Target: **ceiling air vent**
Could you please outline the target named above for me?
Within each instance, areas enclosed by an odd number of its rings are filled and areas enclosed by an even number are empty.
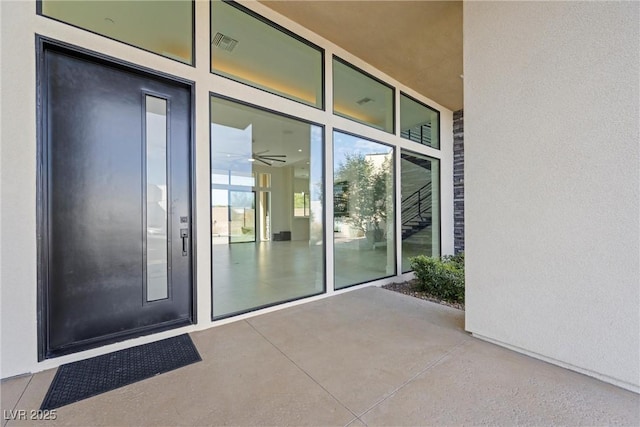
[[[212,44],[217,47],[224,50],[231,52],[235,47],[238,43],[238,41],[219,32],[215,34]]]
[[[359,105],[363,105],[365,104],[373,101],[374,100],[368,97],[365,97],[355,102]]]

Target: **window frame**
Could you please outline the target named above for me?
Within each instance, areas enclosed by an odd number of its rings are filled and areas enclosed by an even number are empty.
[[[326,190],[323,190],[322,219],[323,228],[322,237],[322,244],[323,248],[322,255],[323,286],[321,290],[313,294],[273,302],[239,311],[216,316],[214,314],[214,304],[211,302],[210,313],[210,318],[212,322],[216,322],[225,319],[236,317],[240,315],[257,311],[270,307],[282,305],[291,302],[310,298],[328,293],[328,265],[327,234],[326,230],[327,224],[327,201]],[[211,99],[214,98],[227,101],[279,116],[311,125],[320,128],[322,132],[322,142],[323,146],[321,164],[322,170],[322,182],[325,187],[328,174],[327,167],[327,143],[326,130],[328,125],[320,123],[275,110],[216,92],[208,91],[208,111],[209,129],[208,134],[209,138],[208,142],[210,150],[212,132],[211,134],[212,106]],[[210,283],[211,299],[214,295],[214,273],[213,252],[210,253]],[[209,155],[208,164],[209,176],[208,185],[209,183],[208,201],[210,207],[212,203],[211,189],[212,187],[211,172],[212,168],[211,155]],[[212,224],[213,215],[209,207],[209,235],[212,236],[213,229]],[[211,245],[211,237],[209,237],[208,244]]]
[[[442,254],[442,210],[441,206],[442,198],[442,159],[426,154],[417,152],[417,151],[402,147],[400,147],[400,165],[399,172],[401,177],[402,171],[402,153],[405,152],[413,156],[427,158],[430,162],[434,160],[438,162],[438,184],[437,188],[438,192],[438,197],[437,199],[439,216],[438,221],[438,253],[441,258]],[[402,225],[402,197],[400,197],[400,214],[398,221]],[[406,271],[400,271],[399,275],[412,272],[415,270],[410,270]],[[400,192],[400,196],[402,192],[402,183],[401,181],[400,188],[395,189]],[[402,253],[401,255],[400,270],[402,270]],[[402,250],[402,239],[400,239],[400,250]],[[420,144],[418,146],[424,146],[426,145]]]
[[[373,282],[386,279],[400,275],[398,271],[398,256],[399,251],[397,231],[396,225],[398,221],[399,217],[396,210],[397,207],[396,202],[399,189],[397,185],[399,181],[396,177],[397,172],[396,163],[397,152],[402,148],[398,145],[394,145],[376,140],[353,132],[347,131],[337,127],[332,127],[332,151],[333,163],[331,169],[331,191],[334,192],[335,180],[335,132],[352,137],[359,138],[391,148],[392,152],[392,164],[394,169],[391,175],[393,192],[391,195],[393,202],[393,226],[394,233],[393,250],[393,261],[394,273],[340,287],[336,287],[336,282],[335,277],[336,273],[335,262],[336,257],[335,248],[335,236],[333,239],[333,256],[334,262],[332,274],[334,291],[338,291]],[[335,210],[331,219],[332,223],[332,230],[335,230]],[[332,202],[335,204],[335,200]]]
[[[364,125],[391,135],[396,135],[396,101],[396,87],[390,84],[354,65],[334,54],[332,56],[332,98],[333,102],[332,109],[332,114],[339,117]],[[377,127],[371,124],[340,113],[335,111],[335,89],[336,81],[333,67],[334,61],[336,61],[367,77],[392,90],[391,112],[392,122],[392,127],[391,131],[385,129],[380,127]]]
[[[400,125],[398,131],[398,136],[402,139],[418,145],[432,148],[440,151],[441,143],[440,133],[441,129],[441,111],[430,106],[425,103],[420,101],[414,97],[402,91],[399,91],[399,104],[398,108],[400,121]],[[402,111],[401,107],[402,101],[402,96],[404,96],[410,100],[436,113],[437,114],[438,136],[438,142],[437,146],[429,145],[418,143],[410,139],[406,138],[402,136]]]
[[[297,192],[293,192],[294,197],[293,200],[294,204],[293,209],[293,218],[302,219],[306,219],[310,218],[310,193],[306,192]],[[296,210],[295,203],[296,195],[302,195],[303,205],[303,215],[296,215],[295,208]],[[309,200],[309,202],[306,201]]]

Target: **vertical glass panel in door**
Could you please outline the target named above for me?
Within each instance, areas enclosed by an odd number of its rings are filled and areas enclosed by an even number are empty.
[[[255,193],[246,191],[229,191],[229,243],[237,243],[256,242],[255,228],[256,224],[255,205]]]
[[[153,96],[145,96],[146,115],[145,119],[146,149],[146,224],[147,228],[146,241],[146,301],[153,301],[168,298],[168,250],[167,227],[167,127],[167,101]]]
[[[401,136],[414,142],[435,148],[439,148],[439,112],[423,104],[404,94],[400,95],[400,110]]]
[[[315,125],[214,96],[211,100],[212,230],[212,287],[213,317],[217,319],[324,292],[323,161],[323,129]],[[303,209],[305,216],[295,216],[294,193],[304,193]]]
[[[335,285],[337,289],[374,280],[395,274],[394,181],[394,152],[392,147],[354,136],[334,131],[334,233]]]
[[[402,272],[411,271],[410,258],[420,255],[432,256],[436,257],[440,256],[440,222],[439,191],[439,160],[407,151],[402,149],[401,156],[401,195],[402,203],[401,210],[402,238]]]
[[[42,0],[41,5],[41,13],[46,16],[90,31],[161,55],[188,64],[193,64],[193,33],[194,2],[187,0],[112,1]]]

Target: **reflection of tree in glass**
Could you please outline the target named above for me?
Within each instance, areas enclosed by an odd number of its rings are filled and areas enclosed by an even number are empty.
[[[340,196],[336,199],[338,205],[334,207],[335,212],[342,212],[345,221],[352,227],[365,233],[373,233],[374,242],[382,240],[387,216],[388,181],[391,177],[391,156],[385,155],[384,160],[377,164],[366,155],[359,153],[355,154],[347,154],[335,173],[335,180],[334,195],[337,189]]]

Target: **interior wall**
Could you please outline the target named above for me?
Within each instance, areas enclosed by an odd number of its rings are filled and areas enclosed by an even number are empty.
[[[634,2],[464,2],[465,170],[466,268],[466,329],[475,335],[638,392],[640,388],[640,204],[639,147],[640,3]]]
[[[310,237],[310,229],[309,218],[301,217],[294,217],[292,219],[292,240],[304,241],[308,241]],[[309,179],[299,178],[293,177],[293,192],[291,195],[291,200],[293,204],[293,193],[298,192],[303,192],[307,194],[310,192],[309,185]]]
[[[291,231],[292,217],[292,172],[291,167],[269,168],[272,175],[271,206],[271,227],[272,233],[278,233],[282,231]]]

